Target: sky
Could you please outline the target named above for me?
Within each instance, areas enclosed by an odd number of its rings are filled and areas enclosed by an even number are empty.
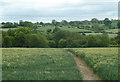
[[[39,21],[39,19],[44,21],[45,19],[50,20],[54,19],[53,18],[58,20],[62,19],[71,20],[85,20],[93,18],[104,19],[104,18],[117,19],[118,17],[118,1],[120,0],[0,0],[0,21],[15,21],[22,20]]]

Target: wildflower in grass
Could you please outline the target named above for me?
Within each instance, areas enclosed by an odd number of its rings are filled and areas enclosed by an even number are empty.
[[[64,71],[61,72],[64,74]]]
[[[13,74],[16,74],[18,72],[14,71]]]

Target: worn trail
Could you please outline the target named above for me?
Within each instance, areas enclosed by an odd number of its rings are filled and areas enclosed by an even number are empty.
[[[76,57],[75,54],[72,53],[68,51],[68,54],[72,55],[76,63],[79,70],[82,74],[83,80],[101,80],[97,75],[93,73],[93,71],[85,62],[85,61],[80,58]]]

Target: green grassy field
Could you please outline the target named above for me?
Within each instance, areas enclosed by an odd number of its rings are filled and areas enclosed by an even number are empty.
[[[39,48],[4,48],[3,50],[2,48],[3,56],[3,76],[3,80],[82,80],[82,76],[80,72],[78,70],[76,66],[76,64],[73,58],[70,54],[67,53],[67,50],[69,50],[76,54],[79,58],[80,57],[87,62],[86,63],[93,69],[93,71],[96,73],[104,80],[117,80],[118,78],[118,48],[77,48],[67,49],[63,49]]]
[[[93,68],[94,72],[98,74],[103,80],[118,80],[118,48],[83,48],[81,49],[77,48],[79,49],[73,49],[69,50],[72,51],[74,53],[79,57],[80,57],[85,60],[88,65]]]
[[[58,25],[58,29],[59,28],[62,30],[64,30],[72,32],[87,32],[92,30],[79,29],[75,27],[73,28],[68,28],[68,26],[59,27]],[[55,26],[46,26],[42,27],[38,27],[38,30],[41,31],[47,32],[48,29],[52,29],[51,30],[55,29]]]
[[[106,30],[106,32],[118,33],[120,30],[120,29],[108,29],[110,30]]]
[[[102,33],[84,33],[87,35],[100,35],[104,33]],[[117,37],[118,34],[108,34],[109,38],[112,38]]]
[[[16,28],[0,28],[0,30],[4,31],[8,31],[10,29],[18,29]]]
[[[65,50],[61,49],[38,49],[40,48],[32,49],[19,49],[12,48],[10,49],[2,49],[3,55],[3,80],[82,80],[82,78],[81,74],[78,70],[76,66],[76,64],[71,55],[67,54],[67,52]]]

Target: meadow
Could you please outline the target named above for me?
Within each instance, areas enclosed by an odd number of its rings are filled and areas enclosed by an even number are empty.
[[[81,58],[92,68],[94,72],[98,74],[103,80],[118,80],[118,48],[83,48],[79,49],[79,48],[77,49],[68,49],[71,51],[77,56]]]
[[[78,70],[76,66],[76,64],[74,60],[71,55],[67,54],[67,52],[65,50],[61,49],[41,49],[37,48],[33,49],[21,48],[23,49],[17,48],[13,48],[9,49],[2,49],[3,55],[3,80],[82,80],[82,76],[81,74]]]
[[[96,73],[101,79],[106,80],[118,80],[118,48],[70,48],[66,49],[54,48],[4,48],[2,49],[3,55],[2,53],[3,59],[2,63],[3,62],[2,66],[3,70],[3,80],[82,80],[82,75],[78,69],[76,65],[76,63],[72,56],[68,53],[68,50],[78,57],[82,58],[87,64],[89,66],[93,69],[94,73]]]

